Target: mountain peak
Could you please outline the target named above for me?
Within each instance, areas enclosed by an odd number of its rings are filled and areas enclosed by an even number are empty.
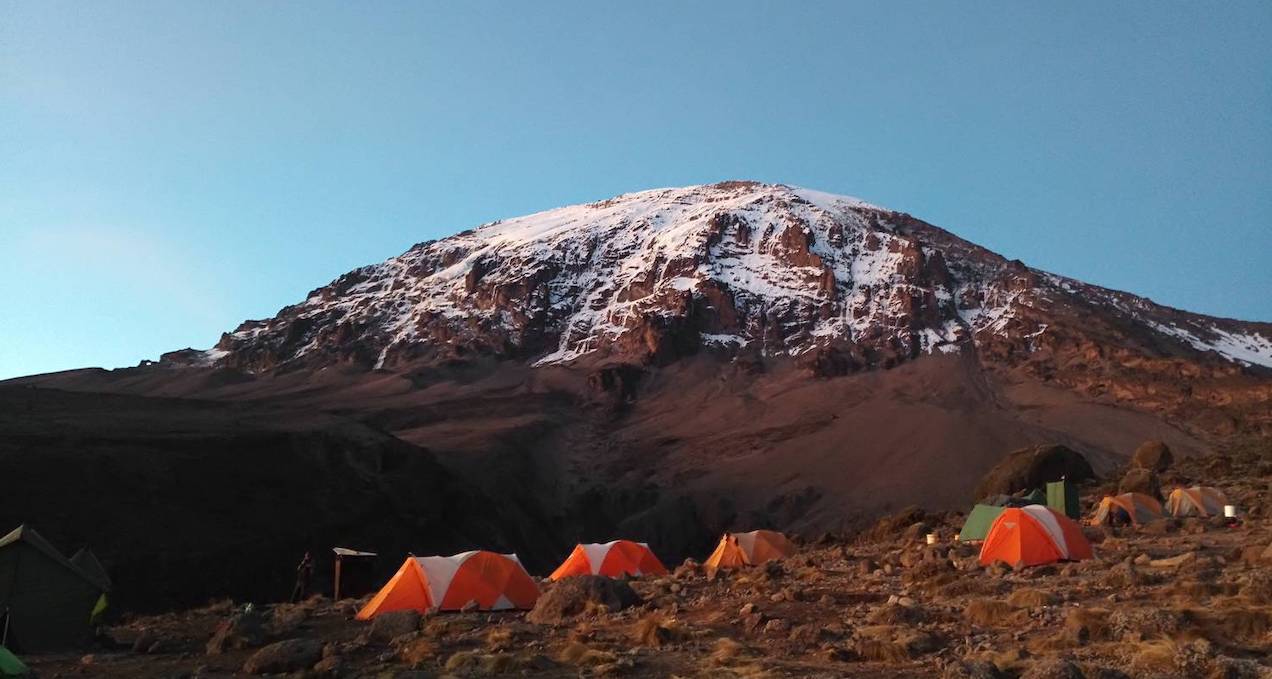
[[[1240,366],[1272,366],[1272,327],[1211,318],[1165,308],[1144,299],[1032,269],[914,218],[849,197],[786,185],[737,180],[689,187],[652,189],[494,222],[440,240],[421,243],[400,256],[347,273],[271,319],[244,323],[209,352],[169,354],[167,361],[230,366],[256,373],[287,366],[347,363],[382,369],[483,354],[541,365],[581,362],[664,363],[699,351],[764,360],[791,359],[820,376],[890,366],[926,354],[975,352],[1016,363],[1058,344],[1093,337],[1160,358],[1204,352]]]

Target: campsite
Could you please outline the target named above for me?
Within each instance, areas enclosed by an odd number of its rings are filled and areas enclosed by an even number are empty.
[[[203,607],[151,616],[115,615],[91,645],[73,651],[24,655],[21,661],[40,676],[205,677],[276,673],[318,677],[544,676],[1035,677],[1267,676],[1272,623],[1272,463],[1262,449],[1184,459],[1152,472],[1167,489],[1182,488],[1198,502],[1176,501],[1178,517],[1148,496],[1116,492],[1127,477],[1139,473],[1135,461],[1109,479],[1053,484],[1049,507],[1046,486],[981,499],[995,510],[931,512],[915,507],[893,514],[855,535],[794,538],[763,530],[724,534],[710,555],[664,567],[652,546],[631,541],[578,544],[550,577],[529,575],[514,556],[475,551],[449,557],[406,557],[375,593],[332,601],[329,589],[297,603],[218,601]],[[1197,485],[1215,488],[1241,512],[1226,518],[1212,491],[1187,491]],[[986,538],[968,538],[982,523]],[[1065,507],[1080,509],[1077,520],[1066,516]]]

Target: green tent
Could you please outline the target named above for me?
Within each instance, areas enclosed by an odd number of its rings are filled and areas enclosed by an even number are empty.
[[[0,614],[7,614],[7,645],[27,653],[40,653],[75,648],[91,640],[92,632],[90,617],[104,590],[102,586],[75,566],[35,531],[25,526],[21,526],[0,539]]]
[[[959,541],[984,540],[994,521],[1006,508],[1001,506],[982,504],[976,504],[969,514],[959,534]]]
[[[1046,483],[1046,506],[1075,520],[1081,520],[1081,513],[1077,488],[1065,480]]]
[[[22,676],[29,673],[29,668],[11,652],[3,646],[0,646],[0,676]]]

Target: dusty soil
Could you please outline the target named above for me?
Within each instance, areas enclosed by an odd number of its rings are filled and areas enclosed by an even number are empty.
[[[314,598],[298,606],[256,606],[266,612],[267,642],[295,638],[320,640],[327,658],[302,676],[417,677],[511,674],[534,676],[1115,677],[1265,677],[1272,673],[1272,565],[1272,446],[1257,443],[1179,462],[1163,474],[1163,485],[1203,482],[1221,487],[1244,513],[1238,525],[1203,519],[1165,520],[1145,527],[1087,528],[1095,550],[1094,560],[1011,571],[977,566],[974,546],[947,542],[961,524],[961,515],[912,509],[889,516],[851,540],[829,537],[802,545],[799,554],[779,564],[707,576],[693,561],[678,567],[673,576],[632,581],[645,603],[622,611],[596,610],[556,626],[530,624],[523,613],[435,614],[394,639],[372,638],[370,624],[351,620],[359,602]],[[241,670],[256,647],[207,656],[204,648],[218,626],[245,603],[225,601],[208,607],[160,616],[125,618],[104,632],[102,646],[90,653],[27,658],[40,675],[122,677],[229,676]],[[1084,508],[1117,485],[1115,480],[1083,487]],[[931,529],[942,535],[942,544],[927,547],[920,538]]]

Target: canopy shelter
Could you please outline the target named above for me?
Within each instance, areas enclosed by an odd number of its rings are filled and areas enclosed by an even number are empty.
[[[650,549],[647,544],[624,540],[616,540],[607,543],[595,544],[578,544],[566,560],[548,577],[554,581],[566,577],[580,575],[601,575],[609,577],[652,575],[667,574],[667,569]]]
[[[333,547],[334,560],[334,570],[333,599],[338,601],[342,596],[360,596],[365,590],[363,583],[373,559],[377,554],[373,552],[356,550],[343,547]],[[364,567],[347,568],[352,564],[359,564]]]
[[[958,541],[975,541],[984,540],[993,522],[1007,507],[983,504],[976,504],[968,515],[959,533]]]
[[[408,557],[393,577],[357,614],[357,619],[368,620],[381,613],[403,610],[415,610],[422,613],[437,611],[455,611],[474,606],[479,610],[489,611],[532,608],[539,595],[538,587],[525,570],[515,554],[501,554],[485,551],[471,551],[452,556]]]
[[[1218,488],[1201,486],[1196,486],[1189,488],[1177,488],[1172,491],[1167,499],[1167,512],[1172,516],[1177,517],[1196,516],[1203,517],[1220,516],[1227,501],[1226,496]]]
[[[1092,550],[1079,525],[1059,512],[1041,505],[1032,505],[1022,508],[1007,508],[995,520],[982,546],[979,561],[983,566],[1001,561],[1013,567],[1041,565],[1063,560],[1079,560],[1092,558]]]
[[[106,591],[97,576],[91,577],[65,557],[34,530],[26,526],[20,526],[0,539],[0,619],[0,629],[7,629],[7,638],[1,641],[10,648],[29,653],[40,653],[70,649],[86,643],[91,637],[90,619]]]
[[[766,530],[758,530],[744,533],[725,533],[716,549],[703,564],[708,569],[732,568],[745,565],[758,565],[771,560],[788,557],[795,552],[795,546],[782,533]]]
[[[1090,521],[1090,525],[1139,525],[1163,518],[1162,505],[1154,498],[1142,493],[1126,493],[1121,495],[1107,496],[1102,499]]]

